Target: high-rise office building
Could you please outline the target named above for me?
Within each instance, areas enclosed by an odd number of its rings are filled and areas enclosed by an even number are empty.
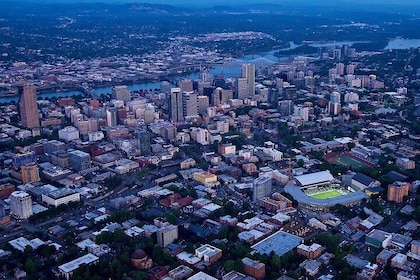
[[[345,58],[348,54],[348,51],[349,45],[346,45],[346,44],[342,46],[342,54]]]
[[[339,48],[335,48],[333,51],[333,55],[334,59],[338,60],[341,59],[341,49]]]
[[[218,75],[217,77],[216,75],[213,81],[213,86],[216,87],[220,87],[224,89],[227,87],[226,82],[226,81],[222,75]]]
[[[185,92],[190,92],[194,90],[193,88],[193,84],[192,80],[188,79],[185,79],[180,81],[179,85],[181,92],[187,91]]]
[[[276,89],[282,89],[283,87],[283,79],[279,78],[276,78]]]
[[[209,103],[209,97],[207,96],[201,95],[197,97],[198,105],[198,110],[200,114],[202,114],[206,113],[207,108],[210,106]]]
[[[207,70],[206,70],[200,73],[200,81],[203,82],[210,82],[212,77],[211,73]]]
[[[114,86],[112,89],[112,96],[113,98],[118,100],[127,101],[131,100],[131,94],[127,86],[123,85],[121,86]]]
[[[253,201],[256,202],[262,198],[270,196],[272,192],[272,182],[271,177],[267,175],[263,175],[254,180],[253,185]]]
[[[39,168],[36,163],[32,163],[25,165],[21,166],[21,170],[22,182],[25,184],[31,183],[35,182],[40,181]]]
[[[20,116],[23,127],[30,128],[39,127],[40,125],[38,110],[36,99],[36,87],[33,85],[26,85],[24,86],[19,86],[18,91],[20,98],[19,104],[20,110]]]
[[[333,103],[341,103],[341,95],[340,93],[335,91],[336,92],[332,92],[330,95],[330,101]]]
[[[111,108],[106,111],[107,121],[107,126],[116,126],[117,124],[117,110],[115,108]]]
[[[221,105],[222,93],[223,89],[221,87],[217,87],[213,92],[211,96],[211,102],[212,106],[217,106]]]
[[[198,107],[197,94],[192,91],[193,92],[183,92],[183,115],[185,118],[189,118],[198,116]]]
[[[239,99],[243,100],[248,97],[249,97],[249,92],[248,83],[246,78],[237,78],[236,83],[236,98]]]
[[[169,104],[170,118],[173,121],[177,122],[182,121],[184,120],[183,111],[183,94],[180,88],[172,88],[170,94],[170,100]]]
[[[330,102],[328,104],[328,110],[331,115],[338,115],[341,111],[341,105],[340,103]]]
[[[12,214],[13,215],[20,219],[26,219],[30,217],[33,213],[31,196],[27,193],[22,191],[14,191],[10,196],[10,210]]]
[[[270,89],[269,93],[268,94],[268,102],[274,106],[277,106],[278,104],[279,95],[279,91],[276,89]]]
[[[279,102],[279,105],[278,110],[282,117],[283,116],[288,116],[292,114],[293,112],[294,105],[292,100],[283,100]]]
[[[248,89],[248,96],[254,96],[255,94],[255,65],[253,64],[245,64],[243,65],[242,66],[242,78],[246,78],[247,79]]]
[[[138,140],[138,146],[141,155],[150,155],[150,133],[146,130],[142,128],[138,128],[135,132],[137,140]]]
[[[353,75],[355,71],[355,66],[354,64],[350,64],[346,66],[346,73],[349,75]]]
[[[356,56],[356,49],[354,48],[348,48],[347,52],[347,56],[352,58]]]
[[[164,93],[168,93],[166,94],[170,93],[170,83],[167,81],[162,81],[160,87],[161,92]]]
[[[336,69],[337,75],[344,75],[345,66],[344,63],[337,63],[336,65]]]
[[[233,99],[233,90],[229,89],[223,89],[221,93],[221,98],[220,100],[221,104],[228,104],[228,101],[231,99]]]

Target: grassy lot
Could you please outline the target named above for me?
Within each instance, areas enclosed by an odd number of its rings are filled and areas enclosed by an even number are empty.
[[[325,199],[335,197],[342,195],[339,191],[335,190],[331,190],[324,192],[315,194],[310,196],[317,199]]]
[[[353,158],[346,155],[339,155],[341,156],[334,157],[333,160],[335,162],[338,164],[348,167],[353,167],[351,168],[359,169],[367,167],[365,164]]]

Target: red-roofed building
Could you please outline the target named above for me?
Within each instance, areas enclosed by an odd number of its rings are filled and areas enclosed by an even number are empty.
[[[172,195],[171,195],[168,197],[159,201],[159,204],[166,207],[181,208],[182,208],[191,204],[194,199],[191,197],[186,197],[182,198],[180,194],[176,193]]]
[[[168,270],[163,266],[158,266],[149,270],[147,274],[148,274],[148,279],[151,280],[158,280],[162,279],[166,276],[168,275]]]

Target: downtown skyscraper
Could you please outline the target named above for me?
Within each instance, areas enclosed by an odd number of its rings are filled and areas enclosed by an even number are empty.
[[[169,97],[169,103],[170,119],[175,122],[177,122],[184,121],[183,108],[183,93],[180,88],[172,88]]]
[[[255,95],[255,65],[253,64],[246,64],[242,65],[242,78],[246,78],[248,89],[248,96],[251,97]]]
[[[40,125],[36,96],[36,87],[33,85],[27,85],[23,86],[18,86],[18,93],[20,97],[19,105],[20,109],[20,115],[22,126],[28,128],[32,128],[39,127]]]

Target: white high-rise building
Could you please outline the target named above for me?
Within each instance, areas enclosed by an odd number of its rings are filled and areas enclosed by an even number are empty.
[[[272,182],[271,177],[267,175],[263,175],[254,180],[253,185],[253,201],[256,202],[262,198],[270,196],[272,192]]]
[[[112,127],[117,125],[117,112],[115,108],[111,108],[106,111],[107,121],[107,126]]]
[[[26,219],[30,217],[33,213],[31,196],[27,193],[22,191],[14,191],[10,196],[10,210],[12,214],[16,217],[20,219]]]
[[[333,103],[341,103],[341,94],[338,92],[332,92],[330,95],[330,101]]]

